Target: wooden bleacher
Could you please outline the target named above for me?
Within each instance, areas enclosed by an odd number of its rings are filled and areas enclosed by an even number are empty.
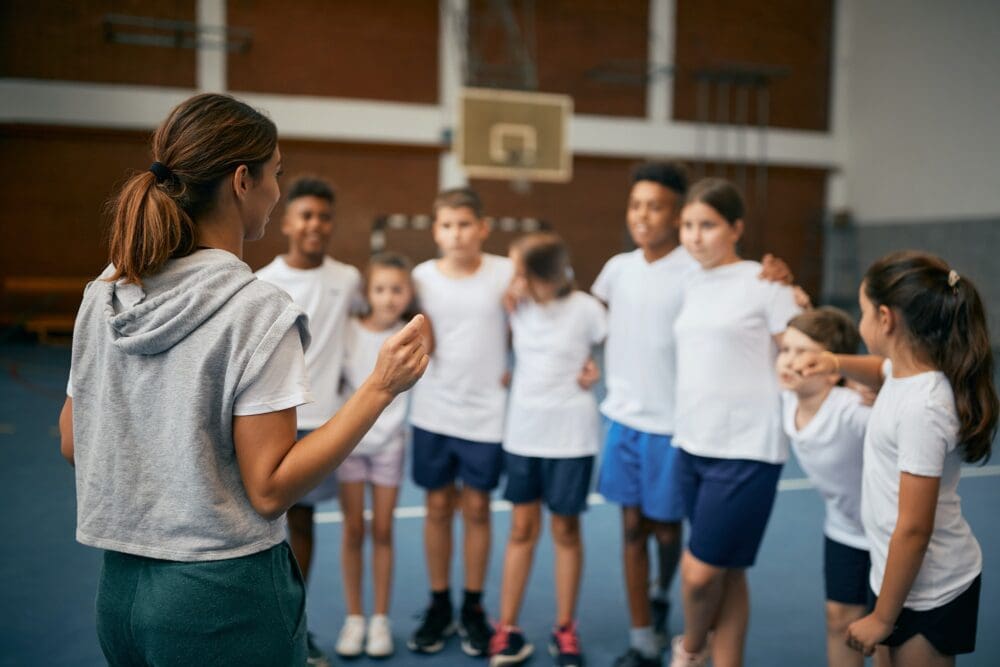
[[[22,326],[26,330],[36,335],[41,343],[46,344],[63,341],[72,334],[76,310],[86,285],[92,278],[86,277],[13,276],[5,276],[3,282],[5,320]]]

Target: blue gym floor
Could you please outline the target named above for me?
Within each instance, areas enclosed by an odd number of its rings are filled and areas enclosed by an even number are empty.
[[[64,398],[69,350],[10,342],[0,345],[0,500],[4,509],[4,539],[0,548],[0,665],[104,665],[94,632],[94,599],[100,563],[100,552],[74,542],[75,512],[73,472],[58,453],[57,417]],[[750,571],[752,609],[746,665],[825,665],[821,558],[823,505],[793,460],[785,467],[783,482],[756,567]],[[585,516],[586,563],[579,609],[580,634],[590,666],[608,666],[626,646],[628,625],[622,582],[618,509],[598,503]],[[1000,635],[991,631],[1000,625],[1000,572],[999,465],[969,469],[961,485],[964,512],[983,548],[985,564],[977,652],[958,661],[962,665],[994,666],[1000,664]],[[419,507],[423,496],[408,483],[401,496],[402,515],[396,522],[396,576],[392,614],[397,651],[391,665],[473,665],[453,640],[437,657],[414,656],[403,645],[427,599]],[[317,548],[308,602],[310,625],[323,648],[331,651],[344,614],[339,582],[339,527],[335,502],[318,507]],[[539,548],[520,623],[537,647],[533,665],[551,664],[544,650],[554,612],[551,579],[551,549],[545,535]],[[493,549],[485,602],[492,617],[496,617],[502,552],[510,515],[501,508],[495,513]],[[681,619],[675,583],[670,627],[680,629]],[[453,571],[453,590],[461,589],[461,570]],[[370,664],[362,658],[352,664]]]

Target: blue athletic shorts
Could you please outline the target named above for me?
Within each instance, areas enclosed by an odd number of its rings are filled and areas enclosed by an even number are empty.
[[[472,441],[426,431],[413,426],[413,444],[412,473],[415,484],[427,490],[436,490],[452,484],[457,478],[466,486],[485,492],[491,492],[498,486],[503,467],[503,452],[500,443]]]
[[[702,562],[721,568],[746,568],[753,565],[773,506],[782,465],[743,459],[725,459],[698,456],[679,449],[677,463],[677,478],[684,500],[686,513],[690,522],[689,551]]]
[[[870,560],[868,551],[855,548],[825,537],[824,542],[824,572],[826,600],[851,605],[866,605],[869,597],[869,582]]]
[[[671,436],[652,434],[639,431],[609,419],[609,425],[599,473],[598,492],[608,500],[625,507],[638,507],[643,516],[661,522],[679,522],[684,518],[683,499],[674,480],[674,469],[678,451],[671,443]]]
[[[515,504],[543,500],[551,512],[558,515],[573,516],[581,513],[586,509],[595,456],[572,458],[551,458],[527,457],[505,452],[504,462],[507,481],[504,498]]]

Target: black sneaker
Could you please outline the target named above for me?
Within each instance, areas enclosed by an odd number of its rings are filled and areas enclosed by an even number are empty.
[[[437,653],[444,648],[446,639],[454,633],[456,628],[453,620],[451,607],[436,606],[432,604],[425,611],[420,625],[407,641],[407,645],[410,650],[419,653]]]
[[[555,659],[556,667],[584,667],[584,661],[581,651],[579,637],[577,633],[576,623],[572,622],[566,625],[554,628],[551,638],[550,653]]]
[[[464,652],[468,655],[475,657],[479,657],[488,655],[491,638],[493,634],[493,630],[488,621],[481,605],[477,605],[470,607],[463,607],[460,616],[458,631],[462,639],[461,645]]]
[[[498,626],[489,643],[489,650],[490,658],[489,667],[499,667],[522,664],[533,654],[533,645],[527,642],[521,630],[514,626]]]
[[[324,652],[319,648],[315,641],[313,634],[310,631],[307,635],[307,665],[310,667],[331,667],[331,662]]]
[[[612,667],[662,667],[662,662],[659,656],[648,658],[644,656],[634,648],[630,648],[627,652],[617,658]]]
[[[649,600],[651,617],[653,632],[661,648],[666,648],[670,641],[670,635],[668,631],[668,626],[670,607],[670,601],[660,598],[650,598]]]

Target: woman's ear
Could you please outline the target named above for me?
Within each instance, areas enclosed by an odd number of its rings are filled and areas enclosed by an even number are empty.
[[[246,165],[239,165],[234,172],[231,181],[233,192],[237,199],[241,200],[245,198],[251,186],[251,177],[248,169]]]
[[[745,229],[744,221],[742,219],[738,219],[731,225],[733,226],[737,241],[741,239]]]

